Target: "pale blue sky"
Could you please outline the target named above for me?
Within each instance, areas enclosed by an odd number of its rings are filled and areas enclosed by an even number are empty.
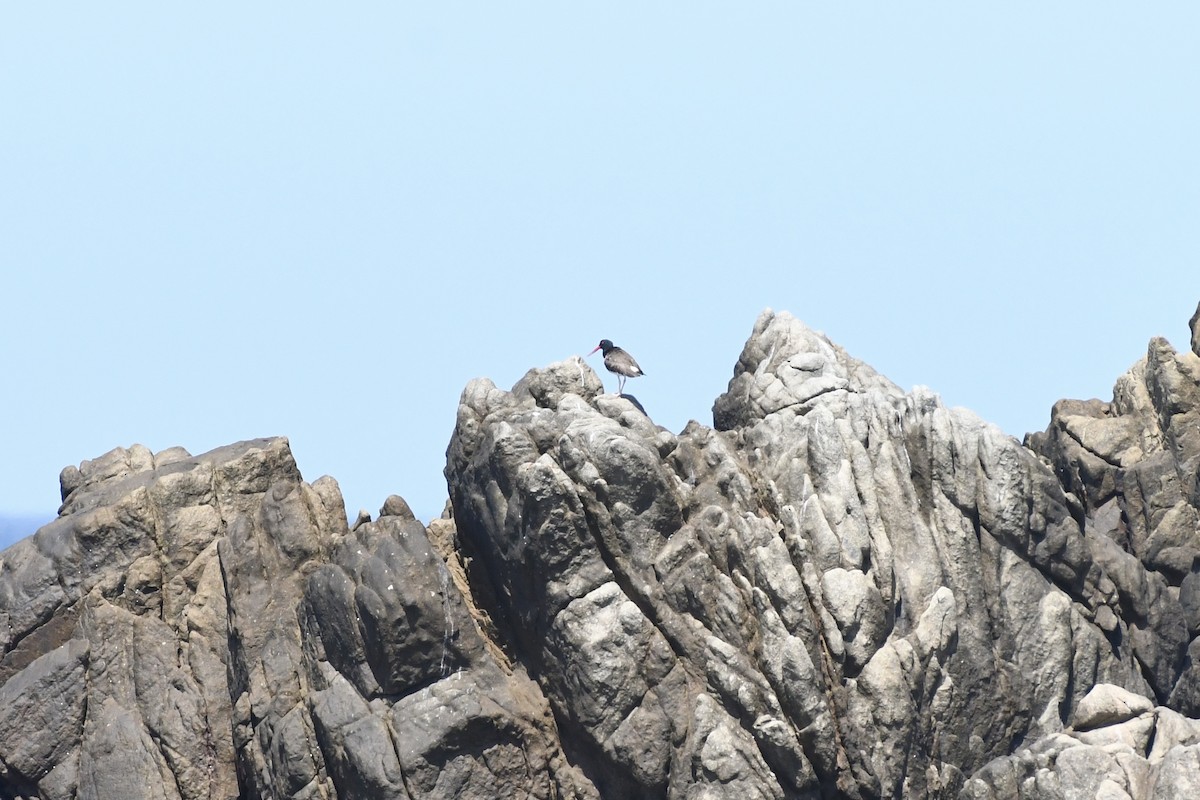
[[[0,513],[54,513],[60,467],[133,443],[201,451],[245,438],[287,434],[305,478],[337,477],[352,513],[401,493],[422,517],[437,516],[445,500],[444,455],[462,386],[481,375],[507,388],[529,368],[588,351],[604,336],[631,350],[649,374],[629,385],[655,421],[673,431],[710,414],[760,310],[787,309],[902,385],[925,384],[1017,435],[1045,426],[1054,399],[1110,395],[1112,383],[1159,334],[1186,348],[1186,323],[1200,298],[1200,5],[1189,3],[820,4],[468,3],[66,3],[7,3],[0,14],[0,232],[3,412]]]

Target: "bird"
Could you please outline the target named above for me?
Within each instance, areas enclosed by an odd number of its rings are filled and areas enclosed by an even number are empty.
[[[603,339],[588,355],[592,355],[598,350],[603,352],[603,358],[606,369],[618,376],[619,384],[618,394],[623,394],[624,383],[627,378],[641,376],[645,374],[634,358],[622,348],[615,346],[611,340]]]

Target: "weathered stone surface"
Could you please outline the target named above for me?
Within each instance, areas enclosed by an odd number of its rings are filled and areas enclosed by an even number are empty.
[[[964,798],[1119,798],[1190,798],[1200,786],[1196,768],[1200,763],[1200,723],[1163,707],[1153,707],[1148,700],[1115,686],[1100,684],[1093,688],[1080,706],[1076,726],[1063,732],[1045,736],[1007,756],[991,762],[967,781],[960,796]]]
[[[176,448],[156,455],[141,447],[119,450],[63,472],[64,505],[57,520],[0,555],[0,797],[16,798],[482,797],[499,784],[514,798],[595,797],[594,789],[563,759],[545,700],[519,671],[496,662],[477,630],[469,606],[402,499],[390,497],[379,520],[348,531],[340,492],[332,478],[304,484],[283,438],[235,444],[195,458]]]
[[[177,448],[154,455],[142,447],[119,449],[63,472],[64,503],[57,520],[0,554],[0,675],[8,692],[39,674],[42,665],[64,653],[77,654],[79,668],[63,674],[57,689],[61,702],[54,720],[59,725],[74,720],[60,746],[42,751],[37,797],[236,797],[240,793],[230,736],[231,706],[228,684],[227,614],[215,548],[227,521],[249,507],[244,493],[252,474],[272,473],[299,479],[284,440],[262,440],[226,447],[195,459]],[[36,715],[22,715],[10,730],[12,741],[35,741],[43,732]],[[28,774],[17,760],[22,776],[12,784],[28,793]],[[0,762],[11,764],[15,751],[0,743]]]
[[[1124,722],[1152,710],[1153,704],[1148,698],[1117,686],[1106,684],[1099,684],[1092,688],[1077,706],[1071,724],[1075,729],[1083,731]]]
[[[60,518],[0,555],[0,797],[586,798],[1193,797],[1200,785],[1200,357],[1152,340],[1145,358],[1117,381],[1111,401],[1059,401],[1047,429],[1021,443],[920,386],[906,393],[788,314],[761,315],[707,427],[694,421],[678,434],[659,428],[631,398],[605,395],[598,376],[578,357],[527,373],[509,392],[481,379],[466,386],[446,457],[450,512],[425,528],[398,495],[348,526],[336,481],[303,482],[284,438],[240,443],[199,456],[132,446],[63,470]]]
[[[1165,339],[1155,338],[1149,344],[1147,355],[1116,381],[1112,401],[1062,401],[1055,405],[1049,429],[1029,436],[1026,443],[1052,466],[1066,489],[1080,502],[1078,512],[1095,556],[1116,587],[1121,619],[1128,625],[1129,643],[1139,661],[1148,667],[1146,674],[1156,699],[1188,714],[1200,714],[1200,672],[1194,654],[1200,622],[1200,585],[1195,574],[1200,545],[1200,356],[1193,352],[1176,353]]]
[[[980,770],[964,790],[964,796],[998,798],[1091,796],[1190,797],[1200,791],[1194,767],[1198,756],[1195,717],[1200,711],[1200,579],[1200,516],[1197,512],[1200,445],[1200,360],[1196,352],[1176,353],[1164,339],[1151,340],[1146,356],[1116,381],[1112,401],[1061,401],[1054,406],[1049,429],[1027,437],[1027,444],[1049,464],[1078,505],[1076,512],[1093,556],[1111,581],[1118,597],[1114,610],[1121,624],[1108,630],[1116,645],[1129,647],[1142,667],[1151,692],[1098,684],[1075,709],[1070,737],[1047,737]],[[1036,754],[1037,772],[1030,770],[1031,754]],[[1191,320],[1193,341],[1199,315]]]
[[[72,640],[36,659],[0,688],[0,781],[29,794],[36,793],[36,788],[59,763],[78,756],[78,744],[83,727],[85,682],[88,651],[86,641]]]
[[[1030,450],[961,409],[946,409],[928,389],[907,394],[785,314],[762,316],[714,413],[717,432],[694,424],[676,436],[655,427],[631,405],[599,395],[569,361],[529,375],[521,383],[570,388],[538,396],[519,385],[509,394],[482,380],[466,388],[446,474],[464,548],[490,586],[502,634],[537,676],[559,719],[565,746],[604,792],[640,796],[702,794],[705,780],[744,784],[750,793],[955,794],[968,776],[1024,739],[1063,731],[1092,686],[1105,682],[1159,703],[1188,685],[1187,646],[1199,615],[1180,602],[1178,588],[1197,548],[1186,474],[1198,451],[1187,426],[1199,406],[1189,383],[1193,367],[1154,341],[1147,362],[1119,384],[1113,403],[1064,401],[1056,407],[1052,427]],[[646,692],[679,674],[686,709],[716,702],[741,729],[717,740],[754,742],[757,758],[723,759],[721,771],[678,767],[705,763],[691,725],[665,736],[660,692]],[[618,748],[613,731],[639,724],[643,741],[669,742],[671,769],[663,771],[663,747]],[[1140,487],[1145,524],[1135,536],[1122,530],[1133,487]],[[1144,721],[1119,733],[1140,742]]]
[[[969,775],[1025,737],[1062,730],[1091,685],[1105,680],[1149,696],[1142,659],[1165,689],[1179,673],[1181,608],[1156,609],[1166,587],[1137,562],[1090,539],[1074,499],[1031,452],[963,410],[945,408],[927,389],[907,394],[786,314],[762,316],[739,361],[728,392],[714,405],[717,432],[695,424],[672,436],[619,398],[601,397],[568,361],[522,381],[576,389],[559,393],[505,392],[482,380],[465,390],[446,472],[463,547],[491,586],[502,633],[538,678],[556,713],[566,748],[605,795],[688,797],[733,784],[760,796],[954,794]],[[713,724],[713,744],[695,736],[696,710],[711,706],[730,714]],[[1130,431],[1110,425],[1108,451],[1123,450]],[[622,738],[656,743],[639,748],[618,746],[618,733],[636,726],[641,734]],[[1133,628],[1124,620],[1125,605],[1140,611]]]

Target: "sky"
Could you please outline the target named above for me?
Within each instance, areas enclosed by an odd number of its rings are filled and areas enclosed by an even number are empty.
[[[1046,426],[1055,399],[1111,396],[1112,384],[1160,334],[1183,350],[1200,294],[1200,3],[1119,3],[625,3],[54,3],[6,3],[0,11],[0,412],[0,516],[50,519],[59,505],[58,471],[119,446],[183,447],[195,454],[246,438],[287,435],[305,480],[334,475],[352,516],[400,493],[423,519],[440,515],[447,495],[442,471],[461,389],[478,376],[507,389],[525,373],[612,340],[634,354],[648,374],[628,384],[655,422],[678,433],[691,418],[707,423],[757,317],[766,307],[790,312],[905,388],[923,384],[1017,436]]]

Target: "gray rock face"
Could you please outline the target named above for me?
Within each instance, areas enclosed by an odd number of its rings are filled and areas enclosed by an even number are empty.
[[[1152,339],[1146,356],[1117,381],[1111,403],[1061,401],[1053,408],[1051,424],[1045,432],[1028,437],[1028,445],[1052,467],[1075,505],[1092,549],[1117,587],[1120,616],[1129,625],[1130,647],[1142,665],[1157,700],[1191,716],[1200,715],[1200,670],[1195,660],[1196,637],[1200,630],[1200,425],[1200,356],[1192,352],[1176,353],[1163,338]]]
[[[1200,763],[1200,357],[1159,341],[1117,384],[1112,401],[1060,401],[1046,430],[1021,443],[922,387],[906,393],[787,314],[763,313],[707,426],[693,422],[676,435],[655,425],[632,398],[604,394],[599,377],[578,357],[529,373],[509,392],[477,379],[463,393],[445,467],[453,515],[424,527],[398,496],[348,528],[339,489],[331,478],[304,483],[283,438],[240,443],[200,456],[130,447],[63,471],[60,518],[0,555],[0,798],[207,797],[559,798],[1194,797]]]
[[[1104,684],[1187,712],[1189,621],[1177,589],[1196,552],[1189,483],[1200,448],[1189,436],[1198,410],[1189,363],[1153,343],[1148,379],[1117,389],[1129,406],[1153,411],[1158,440],[1129,420],[1094,426],[1094,461],[1062,454],[1061,444],[1040,436],[1030,449],[962,409],[948,409],[927,389],[906,393],[785,313],[762,315],[714,412],[715,430],[693,423],[677,436],[656,426],[628,401],[608,395],[573,360],[530,373],[509,393],[477,380],[464,393],[446,472],[464,554],[474,565],[500,631],[549,697],[565,750],[606,797],[954,796],[970,776],[1027,742],[1063,734],[1093,686]],[[1109,535],[1124,511],[1107,503],[1130,494],[1138,486],[1139,539]],[[1096,417],[1098,404],[1067,403],[1062,408]],[[1158,451],[1170,452],[1158,465],[1137,467]]]
[[[1147,698],[1110,685],[1097,684],[1082,701],[1070,728],[1040,738],[1009,756],[993,761],[969,779],[961,796],[970,799],[1013,798],[1045,799],[1054,798],[1179,798],[1200,796],[1200,722],[1163,707],[1154,707]]]
[[[143,448],[120,449],[62,473],[64,500],[59,519],[0,554],[0,798],[489,797],[501,786],[508,797],[595,797],[563,759],[546,702],[523,672],[489,652],[448,565],[432,549],[425,530],[398,497],[388,502],[380,519],[348,531],[340,491],[332,478],[304,484],[284,439],[265,439],[226,447],[195,458],[177,449],[154,455]]]

